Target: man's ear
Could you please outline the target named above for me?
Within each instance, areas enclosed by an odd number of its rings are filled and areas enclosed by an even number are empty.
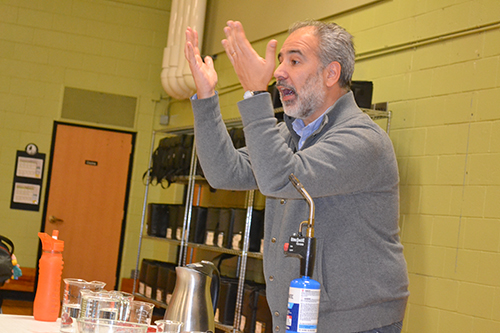
[[[341,66],[339,62],[334,61],[329,64],[326,68],[326,74],[325,72],[326,77],[325,80],[326,84],[328,87],[332,87],[334,85],[339,81],[341,73]]]

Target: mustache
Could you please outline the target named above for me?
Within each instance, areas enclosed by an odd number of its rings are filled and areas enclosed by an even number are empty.
[[[276,83],[276,87],[278,87],[291,90],[295,92],[295,90],[293,86],[289,85],[283,80],[277,80]]]

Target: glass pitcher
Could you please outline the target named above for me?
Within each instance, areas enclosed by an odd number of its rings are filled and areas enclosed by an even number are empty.
[[[122,321],[128,321],[130,317],[130,305],[134,298],[132,294],[121,291],[92,291],[87,289],[81,291],[80,318],[97,318]]]
[[[89,282],[82,279],[72,278],[66,278],[64,281],[65,285],[61,316],[61,327],[60,331],[66,333],[76,332],[76,324],[75,320],[80,316],[81,296],[81,290],[99,291],[103,289],[106,284],[105,282],[97,281],[93,281]]]

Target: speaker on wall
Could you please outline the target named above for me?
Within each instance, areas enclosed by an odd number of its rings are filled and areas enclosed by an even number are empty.
[[[372,103],[373,85],[373,81],[352,81],[351,85],[351,89],[353,92],[355,100],[357,104],[360,108],[365,108],[370,109]]]

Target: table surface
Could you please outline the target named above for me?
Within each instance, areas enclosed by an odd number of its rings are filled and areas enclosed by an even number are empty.
[[[11,315],[4,314],[0,314],[0,332],[5,333],[15,332],[16,333],[59,333],[60,329],[60,318],[55,322],[49,322],[39,321],[35,320],[33,316]]]
[[[58,318],[56,322],[49,322],[39,321],[35,320],[33,316],[15,315],[4,314],[0,314],[0,333],[60,333],[60,318]],[[156,326],[154,325],[148,327],[148,332],[156,332]]]

